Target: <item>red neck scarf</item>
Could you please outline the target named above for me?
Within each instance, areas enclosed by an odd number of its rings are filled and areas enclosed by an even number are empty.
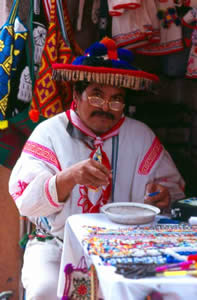
[[[99,161],[104,165],[111,171],[111,166],[108,158],[102,147],[105,140],[119,134],[119,130],[125,119],[123,116],[116,125],[107,132],[99,136],[98,136],[88,128],[85,125],[80,119],[73,109],[71,109],[66,111],[66,114],[69,120],[72,124],[74,126],[79,130],[85,135],[93,138],[93,149],[91,153],[90,152],[90,157],[94,159],[100,157]],[[82,186],[79,187],[80,197],[78,201],[78,206],[81,206],[83,213],[96,213],[100,211],[100,207],[107,203],[111,194],[112,186],[112,181],[106,186],[101,188],[97,188]],[[99,153],[99,155],[96,154]]]

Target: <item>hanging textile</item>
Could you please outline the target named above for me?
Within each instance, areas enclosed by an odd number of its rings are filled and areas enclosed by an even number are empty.
[[[74,38],[69,39],[71,31],[71,29],[67,30],[67,27],[69,22],[68,18],[64,20],[66,8],[62,9],[62,2],[59,0],[52,0],[50,10],[50,21],[45,43],[43,50],[41,61],[41,65],[35,82],[32,101],[31,104],[31,109],[29,113],[31,119],[36,123],[39,119],[40,115],[44,116],[45,118],[49,118],[65,110],[68,108],[72,99],[72,91],[70,83],[66,82],[62,83],[58,83],[52,80],[52,64],[57,62],[62,63],[71,63],[75,57],[74,54],[74,50],[77,48],[71,50],[72,44],[74,44]]]
[[[50,20],[50,14],[51,0],[42,0],[43,8],[44,6],[44,11],[46,18],[49,24]]]
[[[31,95],[32,87],[32,83],[30,74],[29,69],[29,63],[26,49],[29,53],[29,55],[33,63],[34,57],[31,56],[31,45],[28,38],[25,42],[25,48],[22,54],[22,57],[19,64],[17,65],[17,69],[12,75],[10,85],[10,91],[7,108],[6,115],[6,119],[8,123],[8,128],[0,131],[0,164],[8,168],[12,169],[16,162],[27,139],[37,124],[33,123],[30,119],[28,114],[29,108],[29,101],[25,102],[25,97],[27,98]],[[36,53],[37,60],[34,60],[38,63],[39,58],[41,50],[37,49],[38,50],[33,52]],[[37,47],[36,42],[37,42],[39,48],[41,46],[40,39],[38,40],[34,34],[36,40],[34,44],[35,48]],[[30,8],[30,20],[33,16],[33,10],[34,4]],[[30,25],[29,32],[29,38],[33,32],[32,33]],[[44,118],[40,118],[40,122],[44,120]],[[38,22],[36,23],[37,25],[33,28],[37,28]],[[38,0],[33,0],[36,1],[38,4]],[[38,6],[37,9],[38,12]]]
[[[42,3],[38,0],[30,0],[30,14],[28,23],[29,33],[30,38],[29,39],[26,51],[26,61],[23,67],[17,89],[16,94],[17,94],[18,102],[19,103],[23,102],[29,104],[32,98],[32,89],[34,85],[34,78],[35,78],[41,63],[41,59],[46,37],[48,24],[44,16]]]
[[[82,256],[79,262],[78,266],[74,266],[73,264],[69,263],[65,266],[64,270],[65,276],[65,283],[64,292],[62,297],[61,300],[65,300],[72,299],[78,300],[82,299],[84,300],[88,300],[92,299],[91,294],[93,295],[94,290],[91,286],[91,276],[93,276],[93,268],[88,269],[84,256]]]
[[[0,129],[4,129],[8,127],[8,122],[6,119],[6,113],[8,105],[8,98],[10,93],[11,87],[11,79],[16,74],[17,66],[22,56],[23,50],[25,45],[25,41],[27,38],[27,29],[21,21],[18,15],[19,0],[14,0],[8,19],[5,23],[0,30]]]
[[[154,0],[157,8],[156,16],[157,16],[159,22],[160,34],[160,41],[156,43],[151,44],[144,47],[137,48],[137,53],[147,55],[163,55],[177,52],[182,51],[184,47],[182,37],[182,33],[181,20],[178,14],[176,7],[176,1],[172,0]]]
[[[112,16],[112,36],[118,47],[124,47],[130,49],[136,48],[151,44],[158,41],[160,39],[159,34],[159,21],[156,16],[157,12],[157,7],[155,1],[151,0],[129,1],[118,1],[108,0],[109,12]]]

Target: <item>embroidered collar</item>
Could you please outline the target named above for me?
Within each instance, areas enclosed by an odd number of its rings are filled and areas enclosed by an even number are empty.
[[[86,135],[76,127],[69,121],[66,129],[69,135],[73,138],[78,139],[82,141],[88,145],[89,147],[94,148],[94,139],[91,137]]]

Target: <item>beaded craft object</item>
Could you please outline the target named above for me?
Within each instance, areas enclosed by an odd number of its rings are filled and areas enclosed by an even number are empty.
[[[84,226],[84,228],[87,232],[87,235],[83,238],[83,243],[87,249],[89,255],[96,255],[100,257],[104,265],[116,265],[116,263],[132,263],[163,264],[176,261],[176,258],[181,261],[180,256],[184,259],[184,255],[179,255],[178,253],[182,254],[187,253],[197,253],[197,226],[191,226],[184,224],[168,225],[159,225],[142,227],[136,226],[132,226],[125,228],[111,229],[102,227]],[[170,256],[175,253],[174,258]]]

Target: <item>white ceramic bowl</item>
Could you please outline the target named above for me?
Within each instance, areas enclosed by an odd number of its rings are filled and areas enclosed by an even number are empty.
[[[160,209],[154,206],[146,204],[133,202],[119,202],[117,203],[112,203],[104,205],[101,209],[102,212],[112,221],[120,224],[137,225],[149,223],[153,221],[154,221],[156,215],[160,213]]]

